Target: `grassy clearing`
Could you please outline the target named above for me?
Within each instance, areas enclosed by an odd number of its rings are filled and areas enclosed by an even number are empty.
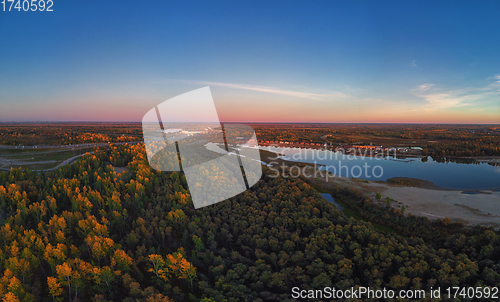
[[[20,148],[18,149],[0,149],[0,156],[5,155],[27,154],[29,154],[41,152],[45,152],[56,151],[57,149],[50,148],[48,149],[24,149]]]
[[[73,151],[78,152],[82,152],[91,151],[95,149],[95,147],[90,147],[78,148],[60,148],[38,149],[0,149],[0,157],[5,156],[3,157],[16,158],[18,156],[39,155],[51,153],[58,153],[71,152]]]
[[[80,149],[66,150],[61,150],[49,152],[45,152],[29,153],[25,154],[23,153],[16,155],[3,157],[8,160],[24,160],[22,161],[30,160],[35,161],[60,160],[64,160],[68,158],[88,152],[93,151],[93,148],[84,148]]]
[[[30,165],[32,164],[24,165],[14,165],[11,167],[15,168],[18,168],[34,170],[41,170],[50,169],[55,167],[62,162],[62,161],[60,162],[52,163],[40,164]]]
[[[79,148],[81,149],[61,150],[43,151],[34,153],[32,152],[28,154],[22,153],[17,154],[3,157],[3,159],[7,161],[7,164],[3,163],[2,168],[8,168],[12,167],[17,168],[19,167],[24,168],[28,168],[34,170],[48,169],[53,168],[68,159],[75,156],[81,155],[94,150],[94,148]]]

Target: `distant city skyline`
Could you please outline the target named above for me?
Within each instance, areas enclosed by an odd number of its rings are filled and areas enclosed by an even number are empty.
[[[376,1],[286,1],[218,2],[196,1],[190,3],[145,1],[88,1],[82,2],[56,1],[51,12],[0,11],[0,122],[25,121],[102,121],[139,122],[150,108],[172,97],[205,86],[210,86],[220,120],[228,122],[323,123],[453,123],[500,124],[500,2],[496,1]]]

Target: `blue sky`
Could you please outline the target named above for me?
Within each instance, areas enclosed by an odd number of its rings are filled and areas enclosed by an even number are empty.
[[[220,118],[227,121],[320,122],[407,122],[430,123],[500,123],[500,1],[312,1],[192,1],[188,3],[159,1],[55,1],[52,12],[0,11],[0,121],[139,121],[148,110],[162,101],[191,90],[210,85]]]

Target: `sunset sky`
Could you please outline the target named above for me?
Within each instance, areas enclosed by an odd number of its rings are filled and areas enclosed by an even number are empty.
[[[500,123],[500,1],[203,1],[184,3],[176,1],[54,1],[53,12],[0,11],[0,121],[139,121],[150,108],[174,96],[205,86],[210,86],[220,119],[224,121],[279,122]]]

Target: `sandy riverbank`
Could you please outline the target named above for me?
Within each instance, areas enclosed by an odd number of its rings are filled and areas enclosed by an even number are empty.
[[[500,191],[481,190],[482,193],[470,194],[465,194],[461,191],[449,190],[436,190],[413,187],[396,187],[384,185],[381,194],[383,199],[387,196],[396,200],[404,204],[407,208],[407,212],[415,215],[424,216],[433,219],[448,217],[454,221],[461,221],[467,224],[473,225],[478,224],[491,225],[496,227],[500,226]]]
[[[405,213],[415,215],[427,217],[432,220],[448,217],[455,222],[462,222],[468,225],[474,225],[479,224],[491,226],[500,227],[500,191],[488,190],[482,190],[477,192],[443,189],[436,186],[430,185],[426,188],[399,185],[388,182],[378,182],[340,177],[334,178],[329,178],[327,182],[325,178],[319,180],[326,185],[335,183],[360,190],[375,200],[376,192],[381,194],[381,204],[388,197],[398,202],[392,202],[391,205],[396,208],[400,208],[403,204],[406,209]]]

